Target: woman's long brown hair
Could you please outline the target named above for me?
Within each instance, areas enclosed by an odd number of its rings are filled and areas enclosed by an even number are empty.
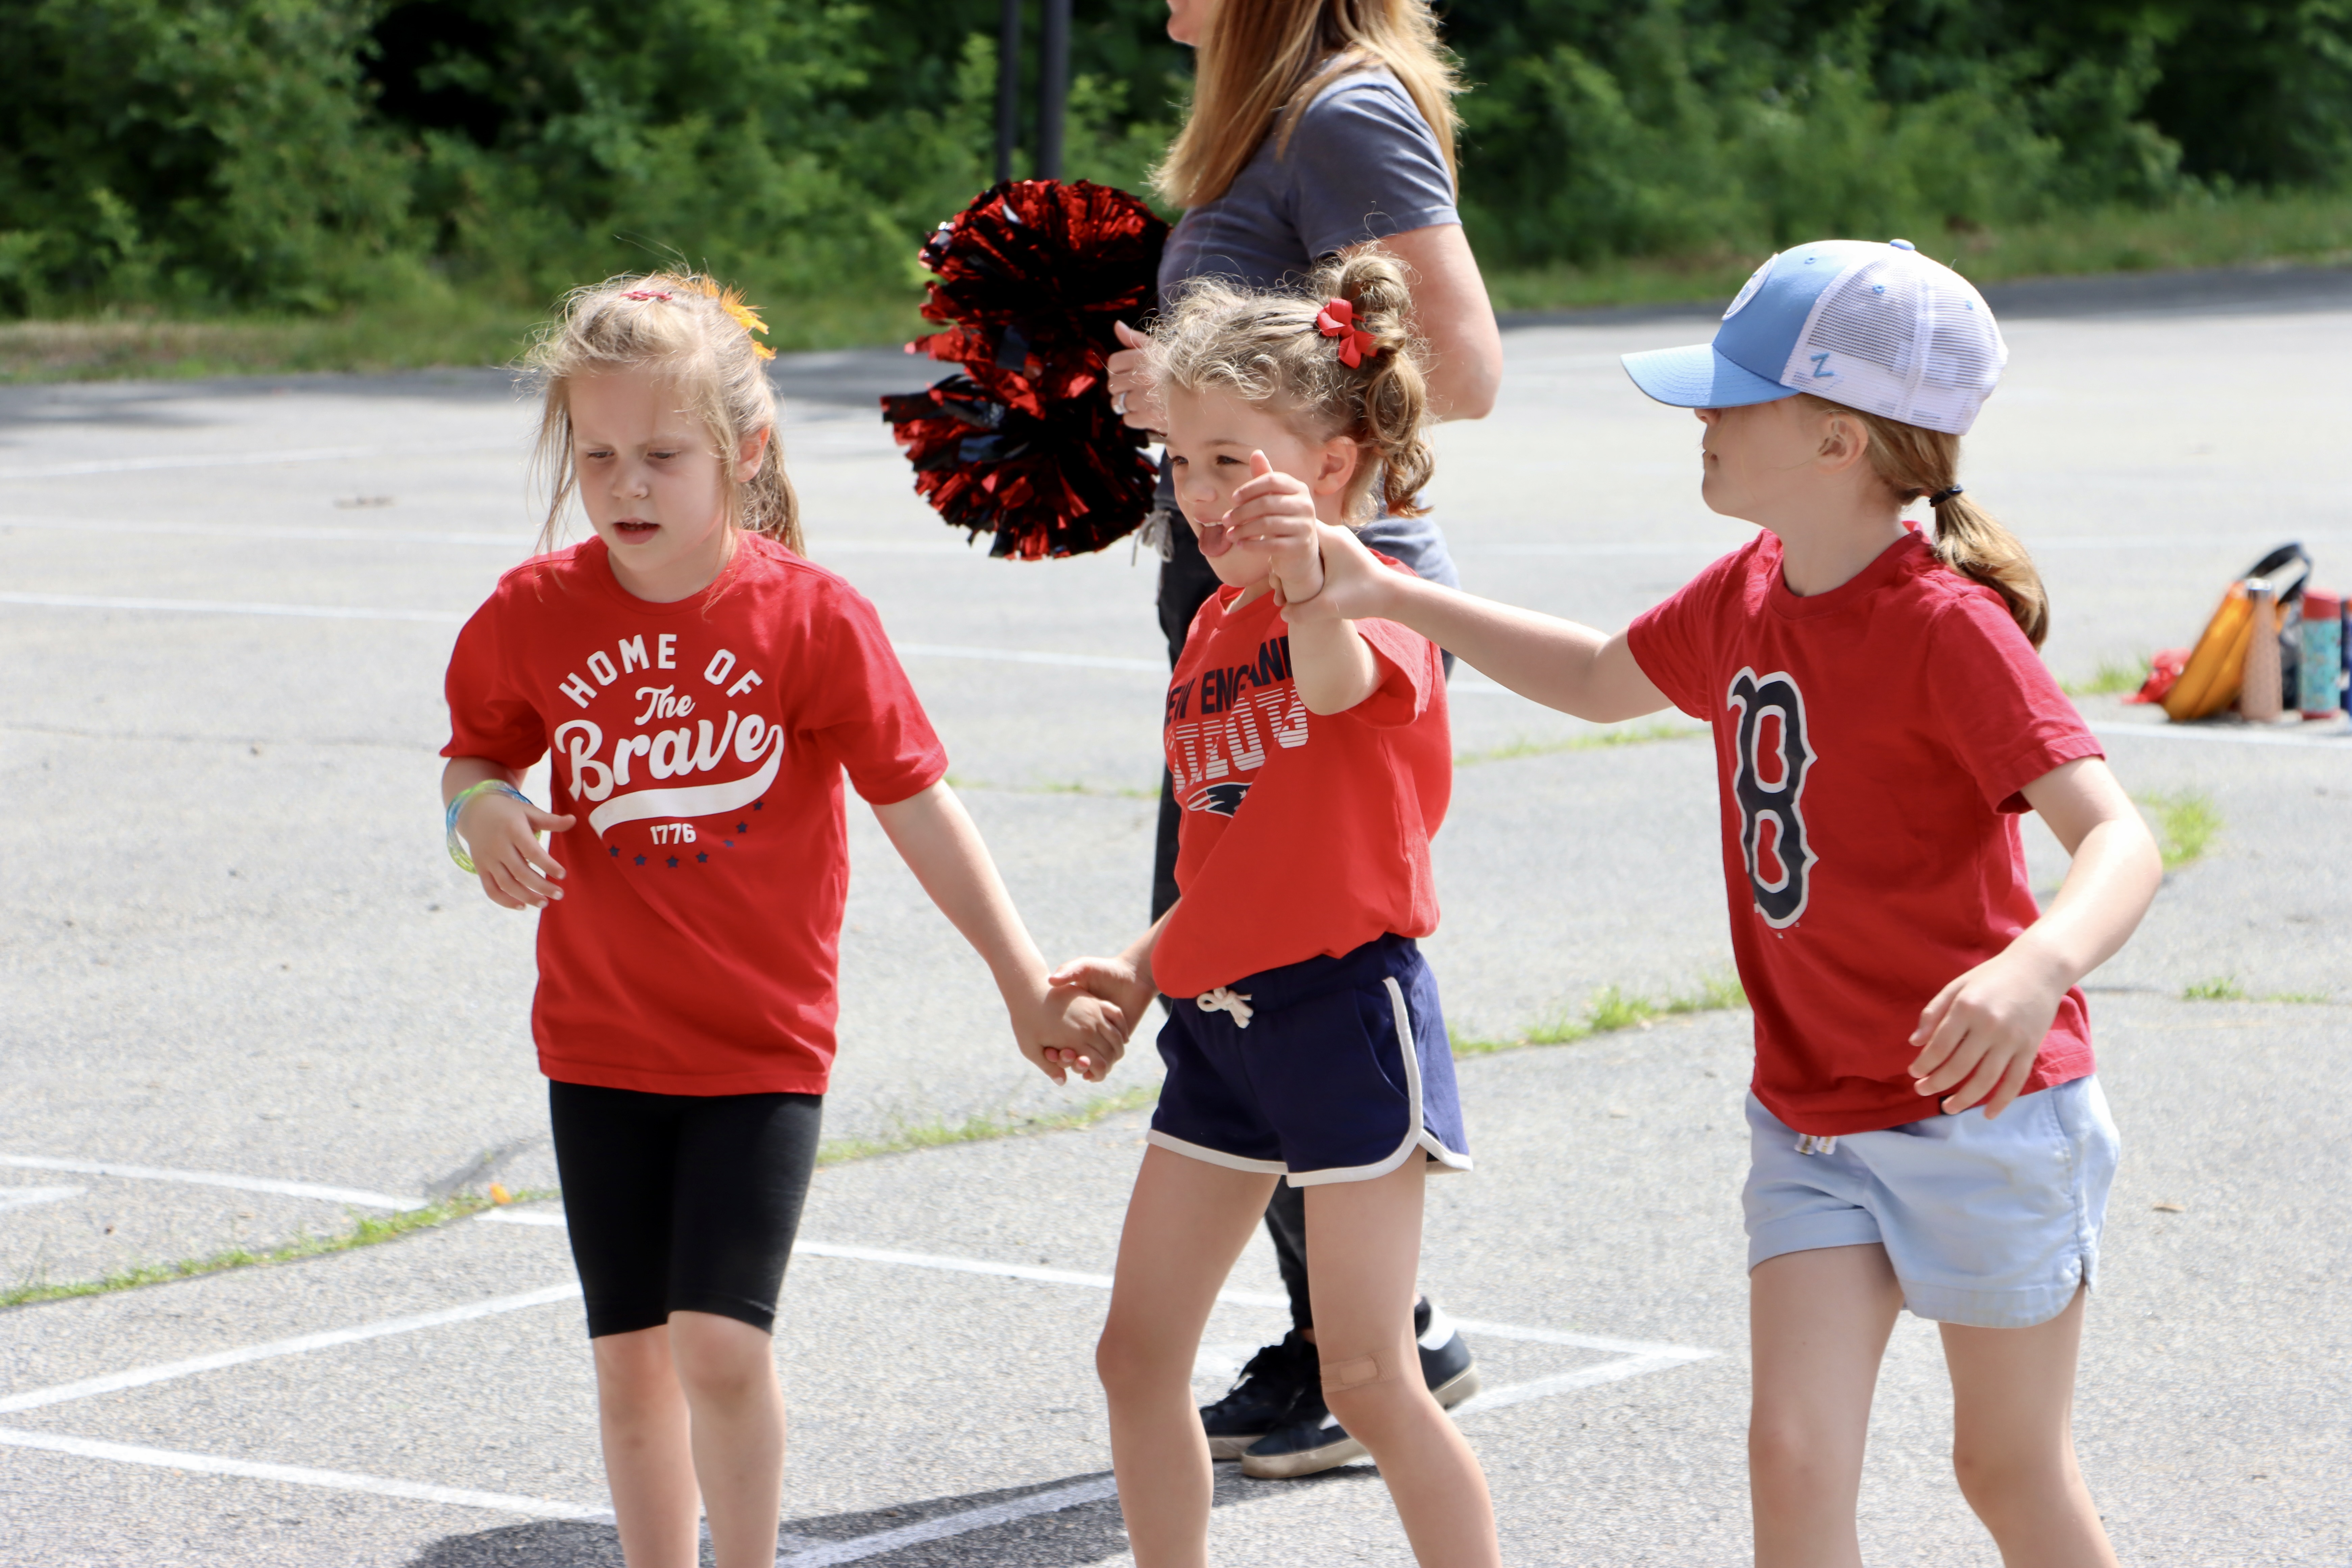
[[[1397,78],[1436,137],[1451,175],[1457,175],[1454,148],[1458,127],[1451,99],[1461,88],[1426,0],[1223,0],[1198,47],[1194,97],[1188,119],[1152,178],[1160,197],[1180,207],[1198,206],[1223,195],[1288,106],[1305,107],[1328,81],[1352,71],[1383,66]],[[1276,151],[1285,151],[1297,120],[1294,113],[1282,127]]]

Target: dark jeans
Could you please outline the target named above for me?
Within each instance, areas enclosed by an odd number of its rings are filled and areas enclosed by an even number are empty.
[[[1161,565],[1157,608],[1172,668],[1180,656],[1194,616],[1220,584],[1188,524],[1179,516],[1171,529],[1173,555]],[[1297,1329],[1311,1328],[1312,1318],[1306,1265],[1304,1191],[1281,1180],[1268,1204],[1265,1218]],[[1457,587],[1458,578],[1439,531],[1423,521],[1382,518],[1362,530],[1366,542],[1407,564],[1423,577]],[[1171,777],[1163,766],[1151,897],[1151,919],[1156,921],[1178,899],[1174,876],[1181,811],[1173,795]],[[1450,653],[1443,655],[1449,677],[1454,660]]]

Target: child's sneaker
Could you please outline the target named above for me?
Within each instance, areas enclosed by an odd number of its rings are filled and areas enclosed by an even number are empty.
[[[1291,1421],[1242,1451],[1244,1475],[1257,1479],[1294,1479],[1330,1469],[1367,1454],[1363,1445],[1346,1433],[1322,1399],[1319,1378],[1310,1395],[1303,1397]],[[1424,1383],[1442,1406],[1449,1409],[1476,1394],[1481,1382],[1469,1348],[1457,1330],[1424,1299],[1417,1304],[1413,1319]]]
[[[1244,1367],[1232,1390],[1223,1398],[1200,1409],[1213,1459],[1233,1459],[1276,1430],[1289,1424],[1300,1415],[1301,1398],[1311,1396],[1315,1414],[1322,1414],[1319,1360],[1316,1348],[1294,1329],[1280,1342],[1261,1348]]]

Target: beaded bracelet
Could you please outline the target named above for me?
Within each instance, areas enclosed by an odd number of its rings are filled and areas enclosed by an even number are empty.
[[[448,803],[445,816],[445,831],[446,847],[453,861],[464,871],[473,874],[478,868],[457,834],[457,824],[463,806],[471,798],[485,792],[501,793],[529,806],[533,804],[529,797],[505,780],[491,780],[478,783],[462,791]]]

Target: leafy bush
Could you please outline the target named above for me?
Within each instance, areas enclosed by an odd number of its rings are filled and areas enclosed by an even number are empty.
[[[113,306],[329,311],[349,302],[468,295],[535,307],[567,284],[680,255],[745,282],[783,317],[912,292],[914,245],[991,176],[996,0],[16,0],[0,67],[0,313],[56,315]],[[1729,258],[1811,234],[1958,231],[2235,188],[2340,187],[2352,173],[2352,0],[1461,0],[1442,6],[1466,79],[1464,206],[1474,241],[1496,266],[1533,267],[1651,254]],[[1165,38],[1162,0],[1077,0],[1067,173],[1137,188],[1180,113],[1189,59]]]

